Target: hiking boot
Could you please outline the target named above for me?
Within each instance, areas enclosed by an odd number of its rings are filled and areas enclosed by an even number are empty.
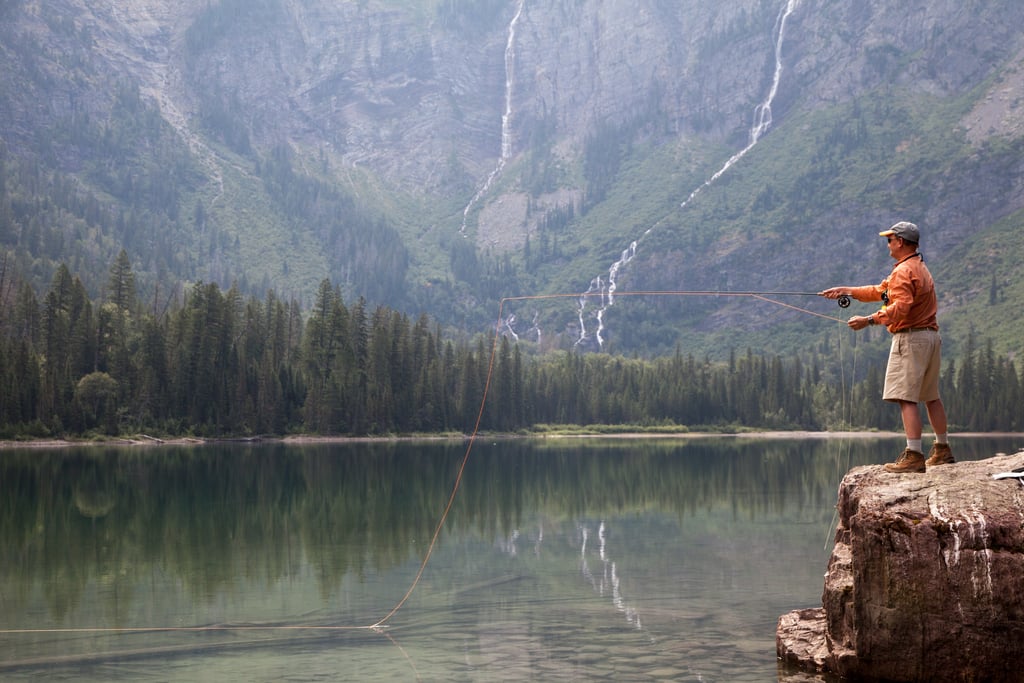
[[[895,473],[923,473],[927,470],[923,453],[906,448],[894,462],[885,465],[885,471]]]
[[[934,443],[926,463],[927,467],[954,463],[955,460],[951,452],[951,447],[947,444]]]

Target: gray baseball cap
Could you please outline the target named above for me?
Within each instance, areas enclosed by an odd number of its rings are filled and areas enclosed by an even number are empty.
[[[887,237],[892,235],[902,238],[904,241],[916,244],[920,242],[920,233],[918,227],[912,223],[904,221],[900,221],[891,226],[888,230],[883,231],[878,234],[881,236]]]

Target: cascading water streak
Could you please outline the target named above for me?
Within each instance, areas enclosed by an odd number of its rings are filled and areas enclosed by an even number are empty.
[[[506,76],[505,91],[505,106],[502,118],[500,164],[506,163],[512,154],[512,142],[511,125],[516,52],[515,51],[515,42],[516,28],[523,11],[525,0],[519,0],[516,13],[510,23],[504,56],[504,60]]]
[[[748,144],[727,160],[723,166],[690,194],[688,198],[680,204],[680,209],[684,208],[706,187],[715,182],[754,147],[772,125],[772,105],[779,89],[783,68],[782,49],[787,21],[801,0],[786,0],[777,20],[777,35],[774,47],[774,72],[771,86],[764,100],[755,107],[753,124],[749,132]],[[584,321],[589,295],[600,293],[598,309],[591,315],[598,321],[594,336],[599,348],[604,347],[605,313],[614,302],[614,295],[617,285],[617,277],[636,255],[639,240],[651,233],[655,225],[646,230],[640,238],[632,242],[609,268],[607,282],[598,277],[593,279],[585,295],[580,297],[578,310],[579,336],[575,344],[577,346],[586,342],[588,334]]]
[[[483,184],[463,210],[463,216],[460,234],[464,236],[467,226],[468,217],[471,211],[480,200],[489,190],[494,181],[500,176],[507,162],[511,158],[513,149],[512,121],[513,111],[513,94],[515,82],[515,67],[516,61],[515,42],[517,25],[522,15],[526,0],[518,0],[515,14],[509,24],[504,55],[505,79],[504,110],[501,119],[501,144],[499,158],[495,167],[490,173]]]
[[[755,109],[753,125],[750,130],[748,144],[741,150],[735,154],[714,174],[700,186],[691,193],[687,200],[681,204],[679,208],[684,208],[702,189],[714,183],[738,161],[744,157],[758,142],[771,126],[772,122],[772,104],[777,94],[783,68],[782,55],[782,46],[785,33],[785,25],[789,16],[794,10],[800,0],[787,0],[787,4],[781,12],[777,21],[778,35],[775,46],[775,61],[772,85],[765,99]]]

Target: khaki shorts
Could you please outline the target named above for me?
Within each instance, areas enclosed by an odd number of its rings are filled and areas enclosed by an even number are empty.
[[[915,403],[932,401],[939,398],[939,380],[941,361],[941,338],[938,331],[929,329],[917,329],[910,331],[894,333],[887,366],[882,398],[887,401],[907,401]]]

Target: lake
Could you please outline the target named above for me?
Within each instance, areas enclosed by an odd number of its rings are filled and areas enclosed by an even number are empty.
[[[433,548],[430,543],[448,502],[468,444],[458,441],[176,446],[0,450],[0,678],[90,681],[531,680],[786,681],[791,677],[777,668],[774,640],[776,619],[789,610],[820,605],[840,477],[852,466],[891,461],[904,444],[898,438],[879,438],[477,439],[469,453],[461,483]],[[977,459],[1024,448],[1024,437],[956,438],[957,459]]]

